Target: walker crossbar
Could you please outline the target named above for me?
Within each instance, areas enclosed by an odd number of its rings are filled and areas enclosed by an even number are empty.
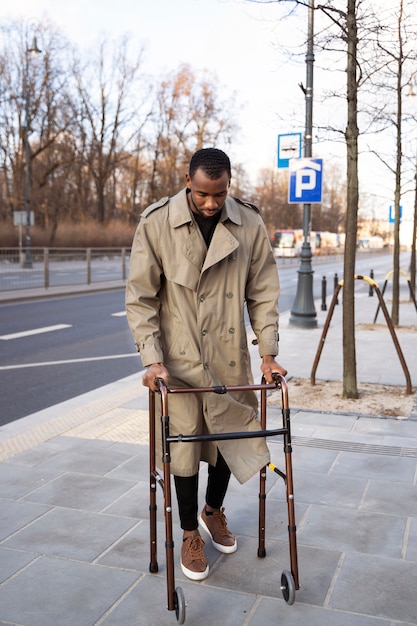
[[[268,430],[250,431],[212,434],[200,435],[170,435],[166,437],[166,441],[170,443],[200,442],[207,441],[221,441],[237,439],[241,439],[258,438],[262,437],[283,435],[288,434],[288,428],[280,428],[282,429]]]
[[[287,502],[290,563],[290,571],[286,570],[282,571],[280,588],[284,598],[288,604],[293,604],[295,597],[295,590],[299,589],[294,498],[293,489],[291,436],[287,384],[285,378],[277,373],[273,373],[273,383],[266,383],[264,377],[261,384],[253,384],[233,386],[218,385],[210,387],[186,388],[168,388],[163,380],[158,377],[155,381],[158,391],[149,390],[150,504],[149,508],[150,522],[150,573],[158,572],[157,553],[156,522],[157,507],[156,502],[156,491],[158,483],[163,491],[166,541],[165,542],[167,580],[168,610],[175,610],[178,623],[182,624],[185,620],[185,600],[181,587],[175,588],[174,574],[172,518],[170,454],[170,444],[180,443],[269,437],[282,435],[285,461],[285,473],[271,463],[267,465],[284,480]],[[260,391],[260,418],[261,430],[245,432],[214,433],[197,435],[170,435],[169,428],[168,395],[173,394],[210,392],[220,394],[244,390]],[[282,428],[266,430],[266,390],[281,388],[282,400]],[[266,557],[265,541],[266,475],[267,471],[266,465],[259,472],[259,520],[258,557]],[[155,424],[155,393],[161,395],[161,416],[162,456],[163,478],[156,468],[155,439],[156,435]]]

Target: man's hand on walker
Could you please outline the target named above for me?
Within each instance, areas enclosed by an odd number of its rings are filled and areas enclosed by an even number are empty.
[[[149,387],[152,391],[156,391],[158,388],[155,382],[156,378],[162,378],[166,385],[168,385],[169,375],[168,371],[165,367],[163,363],[153,363],[147,367],[146,371],[142,379],[142,385]]]
[[[287,370],[278,363],[275,360],[273,356],[262,356],[262,361],[260,369],[267,383],[273,383],[273,373],[278,373],[282,375],[282,376],[286,376]]]

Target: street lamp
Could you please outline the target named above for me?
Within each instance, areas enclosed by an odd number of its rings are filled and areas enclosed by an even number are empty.
[[[30,201],[30,187],[31,183],[30,168],[30,146],[29,142],[30,124],[30,102],[29,77],[29,58],[36,56],[42,52],[38,47],[36,37],[34,35],[31,47],[26,50],[25,86],[25,130],[24,134],[25,150],[25,201],[26,223],[25,248],[25,253],[24,268],[32,268],[31,236],[30,235],[31,218]]]
[[[298,280],[296,296],[291,312],[289,323],[293,326],[304,328],[317,328],[317,322],[313,294],[313,272],[311,260],[312,255],[310,239],[311,204],[303,204],[303,232],[304,238],[300,254],[300,266],[298,272]],[[313,49],[314,29],[313,25],[314,5],[314,0],[309,0],[308,13],[308,30],[306,64],[306,88],[302,87],[305,97],[306,108],[305,119],[304,157],[312,158],[312,137],[313,127],[312,123],[313,99],[313,74],[314,54]]]

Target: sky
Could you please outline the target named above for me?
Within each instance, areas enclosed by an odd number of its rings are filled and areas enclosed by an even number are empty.
[[[113,38],[128,33],[145,49],[145,66],[157,75],[178,69],[182,63],[187,63],[195,70],[207,70],[217,76],[225,96],[235,93],[237,105],[236,116],[240,128],[230,156],[240,161],[251,175],[262,167],[274,167],[277,159],[277,135],[289,132],[303,132],[305,101],[298,84],[305,79],[305,60],[301,59],[296,76],[287,65],[287,60],[274,48],[281,36],[282,26],[279,20],[280,8],[255,5],[244,0],[152,0],[14,0],[0,5],[0,18],[23,18],[29,22],[49,18],[70,40],[82,48],[92,45],[102,34]],[[289,102],[294,107],[297,121],[280,119]],[[298,46],[303,47],[307,22],[297,32]]]
[[[47,18],[81,49],[91,47],[102,35],[113,38],[130,33],[137,45],[145,49],[144,68],[158,76],[177,70],[183,62],[189,64],[193,70],[207,70],[217,77],[226,97],[235,93],[237,105],[236,118],[240,128],[233,146],[227,150],[232,160],[243,164],[252,181],[256,183],[258,171],[263,167],[276,168],[278,135],[304,132],[305,118],[305,97],[298,84],[306,82],[306,39],[308,23],[308,12],[299,10],[295,19],[283,20],[281,15],[289,8],[273,3],[262,5],[244,0],[15,0],[0,3],[0,20],[7,18],[22,18],[29,23]],[[367,167],[362,187],[372,195],[380,196],[380,204],[388,207],[392,186],[387,184],[386,178],[376,184],[377,172],[372,169],[376,165],[375,161]],[[329,142],[317,146],[313,136],[313,156],[320,156],[338,165],[344,178],[346,147]],[[313,102],[313,124],[319,119],[322,125],[339,113],[343,116],[347,107],[343,98],[337,103]],[[338,81],[337,75],[326,70],[325,62],[316,56],[314,67],[314,95],[318,92],[325,81]]]

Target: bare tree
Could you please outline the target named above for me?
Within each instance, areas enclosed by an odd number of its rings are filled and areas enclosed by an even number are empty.
[[[301,209],[300,205],[288,204],[288,172],[281,170],[264,168],[259,174],[258,181],[255,187],[254,194],[254,201],[260,210],[269,232],[272,234],[276,229],[290,229],[299,228],[301,221]]]
[[[405,0],[398,0],[398,6],[391,11],[391,23],[380,25],[377,31],[376,49],[384,61],[383,67],[373,79],[372,84],[374,89],[385,95],[383,99],[385,106],[376,112],[374,106],[371,110],[374,116],[378,116],[379,124],[386,132],[388,150],[384,151],[374,151],[377,157],[388,169],[392,173],[394,181],[393,199],[394,233],[393,262],[393,291],[391,317],[394,325],[399,325],[400,265],[400,256],[401,244],[400,240],[401,200],[404,188],[403,178],[405,173],[404,150],[404,135],[408,127],[403,105],[404,95],[404,88],[408,85],[411,72],[417,59],[415,51],[415,42],[417,35],[414,16],[415,10],[415,5]],[[416,121],[411,118],[413,126]]]
[[[150,179],[148,200],[152,202],[168,192],[177,190],[183,185],[187,166],[191,154],[197,149],[222,143],[226,146],[230,144],[236,128],[234,121],[235,106],[233,97],[223,98],[219,96],[220,86],[216,77],[205,72],[197,76],[189,65],[182,65],[178,71],[169,75],[160,82],[156,95],[152,113],[153,131],[152,154],[150,154]]]
[[[119,162],[126,154],[126,150],[134,136],[132,130],[132,123],[139,107],[138,101],[136,110],[134,104],[134,93],[139,94],[138,76],[141,65],[141,52],[133,62],[129,61],[128,47],[129,41],[126,37],[113,45],[113,50],[107,51],[111,44],[103,39],[100,43],[97,56],[93,58],[82,69],[79,63],[74,63],[74,70],[80,102],[78,115],[80,133],[85,139],[85,145],[87,149],[86,162],[93,179],[97,196],[96,215],[99,222],[104,223],[108,216],[108,208],[106,204],[106,186]]]
[[[1,107],[0,142],[5,189],[7,189],[7,211],[12,212],[22,208],[24,187],[23,180],[25,170],[29,170],[29,182],[31,190],[31,203],[40,226],[45,226],[50,216],[47,206],[63,207],[62,194],[58,203],[52,192],[52,180],[56,178],[60,165],[58,146],[69,127],[67,79],[68,73],[65,68],[65,60],[68,56],[70,48],[67,40],[47,22],[32,25],[21,22],[6,22],[2,27],[4,45],[0,75],[1,90],[5,96]],[[33,47],[33,41],[38,47],[37,59],[30,59],[29,46]]]
[[[28,36],[23,23],[10,21],[0,25],[2,36],[0,47],[0,216],[11,225],[14,211],[24,209],[26,162],[30,168],[31,207],[36,215],[36,231],[42,229],[42,241],[49,237],[49,244],[54,243],[59,225],[73,221],[91,220],[102,224],[113,218],[134,224],[143,206],[184,184],[184,175],[190,155],[199,147],[219,144],[229,146],[234,134],[236,109],[233,97],[223,93],[215,77],[206,72],[197,74],[187,65],[160,81],[143,73],[141,51],[132,57],[128,37],[115,42],[100,41],[95,55],[83,56],[70,45],[53,26],[44,22],[36,26],[36,33],[42,52],[36,65],[27,65]],[[240,163],[234,163],[233,186],[240,191],[249,187]],[[25,135],[30,138],[25,147]]]

